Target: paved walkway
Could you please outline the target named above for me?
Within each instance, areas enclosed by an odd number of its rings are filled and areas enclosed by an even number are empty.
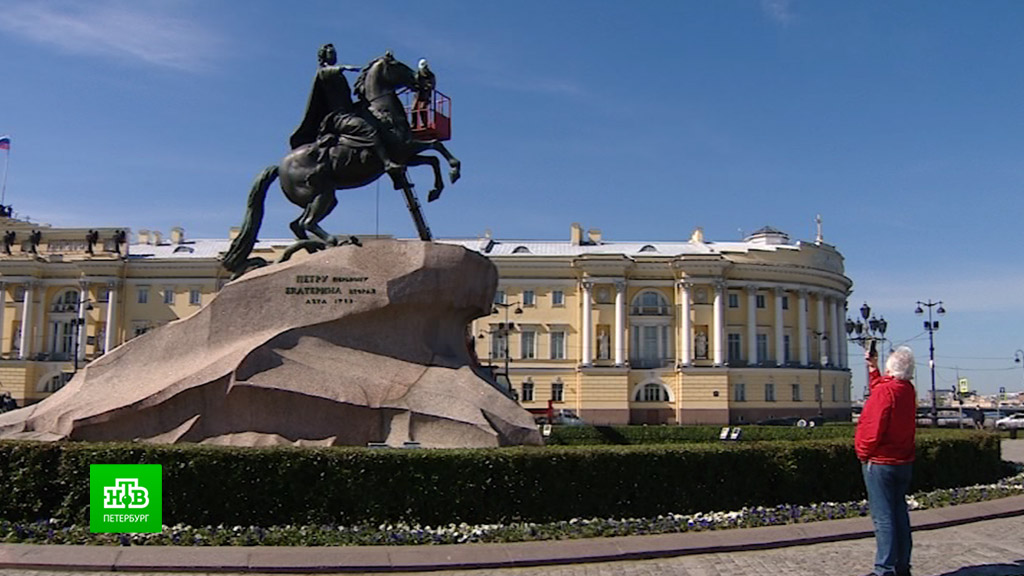
[[[467,571],[510,576],[556,575],[561,576],[760,576],[766,574],[788,576],[854,576],[869,571],[874,548],[871,524],[867,517],[829,522],[713,532],[507,544],[481,544],[442,546],[297,548],[263,547],[119,547],[0,544],[0,573],[22,576],[88,571],[111,574],[177,572],[210,573],[350,573],[399,572],[465,576]],[[915,532],[914,573],[918,576],[1024,576],[1024,495],[993,501],[911,513]],[[1004,459],[1024,462],[1024,439],[1004,442]]]

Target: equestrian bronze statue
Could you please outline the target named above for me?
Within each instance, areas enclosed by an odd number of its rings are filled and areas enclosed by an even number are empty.
[[[267,190],[277,178],[285,196],[304,211],[290,226],[298,241],[281,258],[286,259],[297,250],[304,249],[310,252],[344,243],[359,243],[355,237],[343,240],[329,234],[320,227],[320,223],[337,205],[336,190],[364,187],[387,173],[397,189],[402,190],[421,240],[430,241],[432,237],[406,173],[406,166],[429,165],[434,169],[434,185],[427,198],[431,202],[439,198],[445,188],[437,156],[420,154],[430,149],[440,153],[450,165],[449,180],[454,184],[460,176],[460,163],[438,140],[414,140],[405,108],[398,95],[401,89],[419,90],[421,81],[416,72],[388,52],[362,68],[354,89],[356,101],[352,102],[344,72],[355,70],[353,66],[338,66],[333,45],[325,45],[319,52],[320,63],[303,120],[291,139],[292,149],[277,166],[269,166],[259,174],[251,187],[245,218],[240,231],[222,260],[223,266],[237,276],[252,268],[268,264],[263,258],[250,258],[262,220]]]

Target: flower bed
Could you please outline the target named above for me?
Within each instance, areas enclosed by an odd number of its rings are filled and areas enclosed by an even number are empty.
[[[166,526],[159,534],[92,534],[87,527],[54,520],[26,523],[0,521],[0,541],[47,544],[230,546],[309,546],[450,544],[484,542],[512,542],[658,534],[780,525],[849,518],[869,515],[867,501],[856,502],[746,507],[738,511],[663,515],[650,518],[602,519],[575,519],[559,522],[468,525],[464,523],[432,526],[398,523],[393,524],[342,526],[334,525],[249,527],[238,526],[194,527],[182,525]],[[1024,494],[1024,471],[992,484],[921,492],[906,498],[911,511],[982,501]]]

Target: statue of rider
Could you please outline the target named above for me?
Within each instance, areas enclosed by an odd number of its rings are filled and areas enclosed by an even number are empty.
[[[351,89],[343,72],[361,70],[359,66],[337,65],[337,54],[333,44],[325,44],[318,51],[318,67],[303,119],[290,138],[291,149],[315,142],[316,168],[307,178],[307,184],[328,178],[332,172],[330,150],[341,138],[352,148],[371,148],[382,163],[386,172],[393,178],[397,189],[406,182],[403,166],[392,159],[377,128],[356,113],[351,96]]]

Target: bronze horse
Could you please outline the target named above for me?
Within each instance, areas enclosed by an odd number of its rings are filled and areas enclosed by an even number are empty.
[[[285,253],[285,259],[298,248],[312,251],[339,244],[339,240],[322,229],[319,224],[337,205],[336,190],[362,187],[375,181],[386,172],[379,158],[366,149],[349,146],[340,138],[331,148],[332,169],[328,179],[310,179],[317,165],[316,144],[305,144],[294,149],[283,158],[279,166],[269,166],[259,174],[251,187],[245,218],[239,234],[233,241],[222,262],[224,267],[238,275],[253,267],[267,264],[262,258],[249,259],[262,221],[267,189],[279,176],[281,189],[290,201],[303,209],[302,214],[289,225],[299,242]],[[444,188],[438,157],[420,154],[427,150],[437,151],[446,159],[450,167],[449,180],[454,184],[460,176],[460,161],[452,156],[441,142],[412,140],[409,122],[397,91],[418,86],[414,70],[388,54],[373,61],[365,67],[355,85],[357,98],[356,113],[376,125],[383,136],[393,158],[408,166],[431,165],[434,173],[434,186],[428,196],[428,201],[437,200]],[[404,178],[399,180],[421,239],[425,241],[431,240],[430,232],[424,221],[410,184]],[[310,233],[319,240],[309,239]]]

